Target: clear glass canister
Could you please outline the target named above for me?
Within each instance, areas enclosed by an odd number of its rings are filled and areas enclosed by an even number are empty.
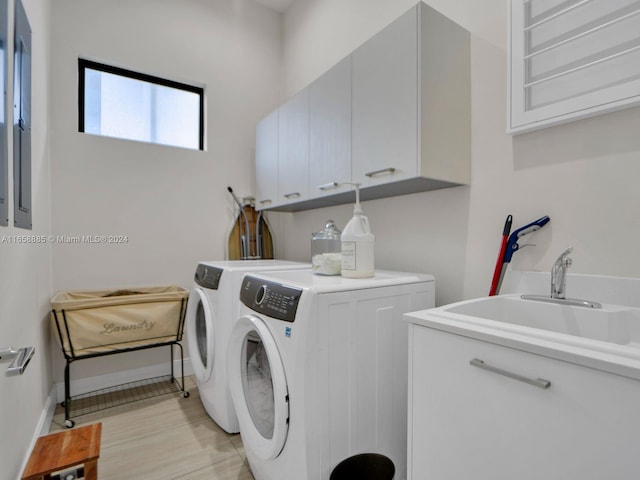
[[[312,233],[311,248],[311,254],[312,258],[316,255],[326,253],[339,253],[341,250],[341,231],[338,229],[333,220],[328,220],[325,225],[324,229],[314,233]]]
[[[325,225],[324,229],[312,234],[311,245],[311,252],[312,266],[314,273],[329,275],[336,275],[340,274],[340,269],[339,265],[340,261],[341,243],[341,232],[335,224],[333,220],[328,220]]]

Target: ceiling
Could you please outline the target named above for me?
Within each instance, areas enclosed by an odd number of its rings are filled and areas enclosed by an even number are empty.
[[[280,12],[284,12],[295,0],[255,0],[255,1],[268,7],[276,11]]]

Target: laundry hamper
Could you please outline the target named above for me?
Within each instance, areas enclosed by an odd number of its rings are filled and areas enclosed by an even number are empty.
[[[70,364],[77,360],[97,357],[163,346],[171,346],[171,374],[168,380],[171,385],[178,385],[184,397],[189,396],[184,387],[183,349],[181,344],[188,296],[189,292],[180,286],[159,286],[122,289],[74,291],[70,292],[60,292],[51,299],[52,321],[66,362],[65,371],[65,424],[69,429],[75,424],[70,418],[72,401],[76,401],[70,395]],[[179,384],[174,376],[173,366],[174,346],[179,346],[182,373],[182,380]],[[126,390],[122,384],[121,388],[113,387],[110,392]],[[82,396],[94,396],[105,392],[97,391]],[[81,414],[100,409],[96,407]]]

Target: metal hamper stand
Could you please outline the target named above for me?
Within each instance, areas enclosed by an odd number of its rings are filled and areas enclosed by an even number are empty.
[[[77,354],[73,345],[72,338],[67,319],[67,313],[63,308],[58,312],[52,308],[53,317],[66,363],[64,376],[65,388],[65,399],[61,404],[65,409],[65,427],[70,428],[74,427],[75,423],[71,418],[72,411],[77,416],[84,415],[135,401],[170,393],[182,392],[182,398],[189,398],[189,392],[185,390],[184,373],[184,357],[183,348],[180,342],[182,338],[186,313],[187,298],[181,298],[180,303],[180,310],[175,337],[168,341],[153,342],[142,345],[118,348],[107,351],[91,353]],[[164,376],[126,383],[102,389],[71,397],[70,392],[70,366],[74,361],[154,348],[169,346],[171,351],[171,370],[169,376]],[[174,346],[179,347],[181,372],[181,380],[176,379],[174,373]],[[69,352],[65,351],[64,334],[69,345]],[[72,408],[72,402],[77,404]]]

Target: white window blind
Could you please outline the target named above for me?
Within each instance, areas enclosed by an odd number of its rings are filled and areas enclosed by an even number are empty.
[[[637,104],[640,93],[640,0],[511,0],[511,53],[510,58],[511,88],[511,130],[523,130],[537,128]]]

